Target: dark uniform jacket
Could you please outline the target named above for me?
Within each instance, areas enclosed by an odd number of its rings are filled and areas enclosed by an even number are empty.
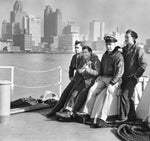
[[[72,56],[71,62],[69,68],[69,78],[71,78],[75,76],[75,72],[77,69],[79,65],[81,60],[82,60],[82,55],[80,54],[76,54]]]
[[[124,61],[122,53],[120,51],[119,52],[117,48],[116,48],[111,52],[106,51],[102,57],[101,61],[100,76],[111,76],[113,77],[111,81],[110,80],[110,84],[114,85],[115,84],[120,81],[121,81],[122,75],[123,77],[124,69]]]
[[[92,54],[90,59],[87,61],[83,58],[79,65],[78,71],[83,68],[84,65],[88,65],[90,69],[87,71],[89,72],[85,71],[82,73],[79,74],[82,75],[83,80],[84,78],[85,84],[87,87],[88,87],[92,85],[99,74],[100,72],[100,61],[97,55],[93,54]]]
[[[132,77],[139,78],[144,72],[146,68],[147,64],[144,53],[144,49],[143,49],[135,44],[133,46],[129,48],[130,47],[126,46],[123,49],[123,53],[125,64],[125,70],[123,78],[126,79]]]

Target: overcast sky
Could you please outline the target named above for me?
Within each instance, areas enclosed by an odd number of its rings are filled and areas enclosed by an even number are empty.
[[[150,0],[21,0],[23,4],[23,9],[29,14],[36,15],[34,16],[39,16],[43,19],[44,10],[46,5],[49,4],[55,12],[56,7],[57,8],[61,9],[62,14],[63,18],[63,22],[65,25],[69,21],[76,21],[77,25],[81,26],[81,31],[84,33],[88,33],[89,26],[89,22],[92,20],[97,20],[105,22],[105,24],[106,32],[110,32],[115,31],[117,26],[118,26],[121,31],[124,31],[130,28],[138,32],[139,36],[139,41],[141,41],[145,42],[145,39],[150,38],[150,5]],[[16,0],[0,0],[0,25],[5,18],[8,22],[10,17],[10,12],[13,8],[13,4],[14,4]]]

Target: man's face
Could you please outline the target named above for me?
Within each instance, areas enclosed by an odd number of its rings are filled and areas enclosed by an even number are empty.
[[[81,44],[77,44],[76,46],[75,44],[75,52],[76,54],[81,52],[82,51],[82,47]]]
[[[131,44],[134,44],[134,39],[131,35],[130,33],[129,33],[125,35],[125,42],[127,45],[129,44],[133,45]]]
[[[115,43],[109,42],[111,43],[107,42],[109,43],[106,43],[106,47],[107,51],[113,51],[115,48]]]
[[[87,50],[89,49],[85,49],[83,50],[82,51],[83,57],[86,59],[90,57],[91,55],[91,53]]]

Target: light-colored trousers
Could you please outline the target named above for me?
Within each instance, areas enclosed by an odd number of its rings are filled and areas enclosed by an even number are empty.
[[[88,93],[87,99],[83,108],[83,111],[82,112],[89,114],[91,118],[98,119],[103,119],[105,122],[108,116],[109,111],[111,103],[112,103],[113,98],[112,94],[108,93],[106,93],[108,84],[109,84],[111,79],[113,78],[111,77],[102,77],[100,80],[96,81],[92,87],[90,89]],[[113,84],[114,89],[114,93],[115,93],[119,86],[119,83],[118,83],[114,85]]]

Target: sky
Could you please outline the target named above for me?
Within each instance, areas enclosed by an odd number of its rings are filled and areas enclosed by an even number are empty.
[[[128,29],[132,29],[136,31],[138,33],[139,37],[139,42],[145,42],[146,39],[150,38],[150,15],[149,17],[150,9],[150,0],[21,0],[23,5],[23,9],[29,14],[41,17],[41,19],[43,19],[44,11],[46,5],[50,5],[55,12],[56,8],[57,8],[61,9],[63,21],[63,25],[67,24],[69,20],[70,21],[75,21],[77,25],[81,27],[81,32],[84,33],[88,34],[90,21],[94,20],[98,20],[105,23],[105,28],[107,33],[109,33],[113,31],[116,31],[117,25],[121,32],[125,32]],[[4,19],[8,21],[9,21],[10,16],[10,12],[13,8],[13,4],[14,4],[16,0],[0,0],[0,25]],[[0,30],[1,32],[1,28],[0,26]]]

